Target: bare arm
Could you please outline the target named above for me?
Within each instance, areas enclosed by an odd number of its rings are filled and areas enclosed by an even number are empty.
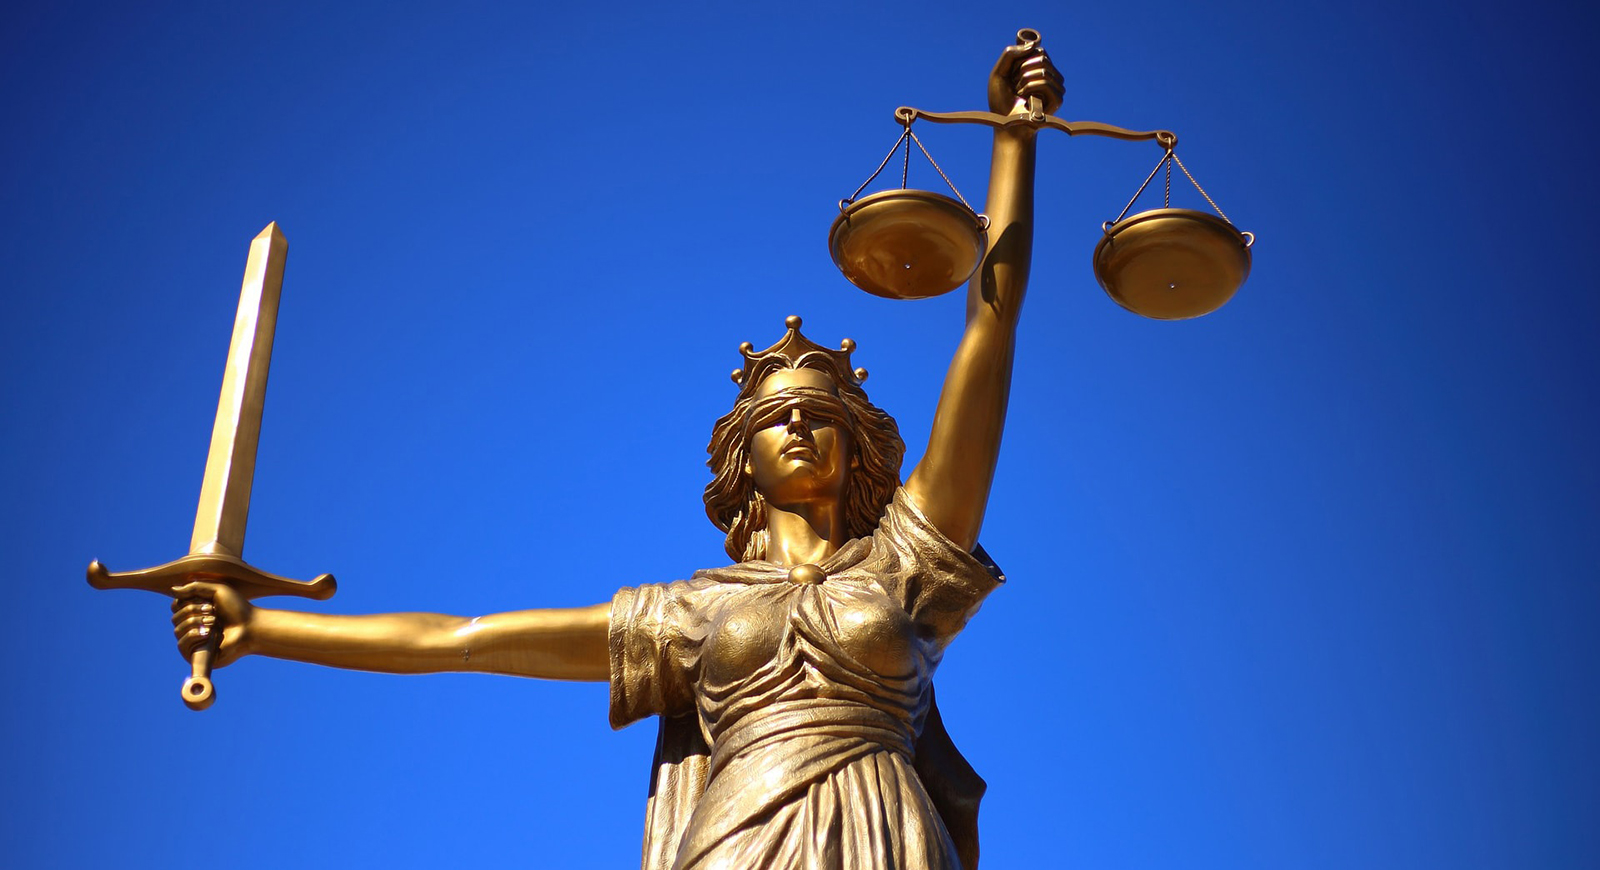
[[[986,213],[990,221],[988,250],[969,287],[966,328],[947,373],[925,454],[906,482],[906,490],[935,526],[959,545],[971,549],[977,542],[999,453],[1014,358],[1015,334],[1031,265],[1036,132],[1030,127],[995,130]],[[1045,112],[1052,112],[1061,104],[1061,81],[1041,48],[1025,46],[1006,48],[989,79],[990,110],[1001,113],[1026,113],[1029,96],[1041,97]]]
[[[216,659],[220,667],[248,653],[343,668],[392,673],[480,672],[566,680],[604,681],[609,678],[608,640],[609,604],[578,608],[517,611],[473,618],[423,613],[400,613],[353,616],[330,615],[256,608],[225,586],[195,582],[179,590],[173,618],[181,652],[186,655],[219,628],[223,632]]]

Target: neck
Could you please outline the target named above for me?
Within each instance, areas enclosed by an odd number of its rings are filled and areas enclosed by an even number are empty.
[[[819,562],[838,550],[845,541],[845,534],[842,504],[832,502],[821,504],[805,504],[783,507],[767,504],[767,520],[768,544],[766,557],[768,561],[788,566]]]

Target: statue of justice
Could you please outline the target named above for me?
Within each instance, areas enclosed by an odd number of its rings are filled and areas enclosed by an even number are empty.
[[[988,111],[941,114],[903,108],[896,113],[909,160],[913,120],[992,126],[991,175],[983,215],[939,194],[902,190],[842,202],[829,245],[844,274],[867,291],[906,299],[934,295],[969,282],[965,327],[944,381],[925,452],[902,479],[903,443],[893,418],[870,402],[848,338],[835,350],[803,336],[801,317],[788,317],[782,338],[763,351],[744,343],[733,408],[712,426],[704,504],[733,564],[694,572],[687,580],[619,589],[610,601],[573,609],[534,609],[468,618],[426,613],[335,615],[263,608],[250,599],[276,593],[326,599],[334,590],[331,576],[304,583],[262,573],[239,558],[286,244],[273,224],[252,246],[190,554],[161,568],[115,575],[94,562],[88,577],[97,588],[144,588],[170,595],[178,648],[193,667],[182,696],[196,710],[212,702],[211,672],[251,654],[384,673],[475,672],[609,683],[612,727],[657,716],[660,729],[647,807],[642,864],[648,870],[731,868],[976,868],[977,808],[985,786],[944,733],[931,680],[948,646],[1004,577],[977,543],[1002,439],[1017,330],[1032,259],[1036,138],[1042,128],[1159,142],[1169,174],[1176,136],[1056,119],[1064,88],[1035,31],[1024,30],[1001,55],[988,79]],[[1198,315],[1223,304],[1248,274],[1250,237],[1208,214],[1168,208],[1109,223],[1095,262],[1103,286],[1123,307],[1164,320]]]

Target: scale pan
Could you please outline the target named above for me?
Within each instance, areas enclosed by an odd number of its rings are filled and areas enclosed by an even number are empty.
[[[1167,208],[1138,213],[1109,227],[1094,251],[1093,266],[1098,281],[1113,300],[1129,311],[1156,320],[1181,320],[1212,313],[1228,301],[1247,278],[1251,267],[1250,245],[1254,240],[1223,219],[1200,211]]]
[[[864,291],[878,296],[900,299],[926,298],[949,292],[964,284],[976,270],[985,251],[987,221],[954,199],[927,191],[899,189],[872,194],[849,205],[831,225],[829,245],[833,260],[846,278]]]

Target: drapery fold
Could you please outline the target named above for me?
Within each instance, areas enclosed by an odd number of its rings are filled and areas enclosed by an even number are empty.
[[[620,590],[612,602],[611,633],[611,721],[616,728],[649,715],[661,717],[647,808],[642,860],[644,870],[911,868],[976,870],[977,810],[985,785],[948,738],[934,702],[931,678],[946,646],[1002,577],[997,570],[945,539],[901,490],[872,537],[850,542],[819,565],[827,578],[819,585],[791,582],[787,567],[756,561],[696,573],[690,580]]]

